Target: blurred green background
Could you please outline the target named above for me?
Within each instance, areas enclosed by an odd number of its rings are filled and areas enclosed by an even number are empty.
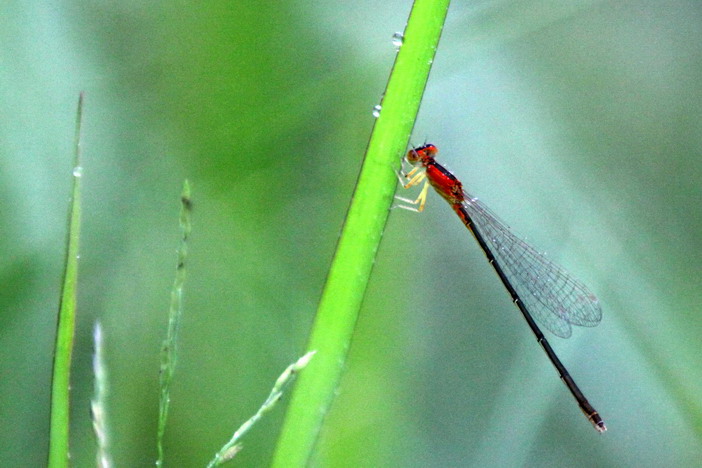
[[[104,325],[110,380],[109,412],[113,457],[117,466],[152,466],[155,459],[159,349],[164,334],[178,241],[178,199],[184,177],[193,183],[194,218],[184,316],[166,445],[166,466],[202,466],[264,399],[281,370],[304,352],[307,335],[373,123],[372,108],[378,103],[394,58],[391,34],[402,30],[411,6],[408,2],[44,2],[4,2],[0,19],[1,172],[0,339],[0,464],[5,467],[43,466],[46,460],[51,359],[63,257],[75,109],[79,91],[85,90],[83,231],[73,389],[72,451],[74,467],[94,466],[94,442],[90,419],[92,328],[96,318]],[[609,428],[604,435],[596,434],[562,384],[468,232],[434,193],[424,214],[393,210],[383,239],[342,384],[319,443],[315,467],[528,466],[696,466],[702,458],[702,290],[702,5],[695,1],[532,1],[453,2],[412,142],[431,141],[441,148],[441,160],[518,232],[588,284],[603,302],[603,323],[551,342]],[[284,414],[284,402],[248,435],[237,466],[258,467],[268,464]]]

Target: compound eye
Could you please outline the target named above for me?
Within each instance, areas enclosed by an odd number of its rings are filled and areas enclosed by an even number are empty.
[[[422,161],[428,158],[433,158],[437,154],[438,150],[433,144],[426,144],[419,147],[410,150],[411,155],[408,153],[407,159],[411,161],[411,162]]]
[[[431,144],[425,144],[421,149],[424,154],[430,156],[435,156],[438,151],[438,150],[435,145]]]

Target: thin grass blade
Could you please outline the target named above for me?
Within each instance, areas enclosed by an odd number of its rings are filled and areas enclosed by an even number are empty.
[[[72,187],[68,218],[68,224],[62,289],[58,313],[52,379],[48,466],[52,468],[63,468],[69,466],[70,369],[74,342],[76,311],[76,299],[78,272],[81,208],[81,182],[82,178],[81,155],[81,134],[84,94],[80,93],[77,110],[72,177]]]

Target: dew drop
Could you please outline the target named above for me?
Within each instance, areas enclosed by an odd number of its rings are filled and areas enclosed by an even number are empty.
[[[381,105],[377,105],[373,107],[373,109],[372,114],[374,118],[378,118],[380,115],[381,109],[382,109]]]
[[[76,166],[73,168],[73,172],[72,172],[74,177],[81,177],[82,175],[83,170],[82,166]]]
[[[392,43],[399,51],[399,48],[403,45],[404,39],[403,33],[399,32],[397,32],[393,34],[392,39]]]

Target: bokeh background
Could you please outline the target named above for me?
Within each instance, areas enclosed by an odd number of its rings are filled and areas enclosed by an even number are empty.
[[[84,203],[77,340],[73,370],[72,449],[74,467],[94,466],[94,442],[90,419],[92,328],[98,318],[104,326],[110,380],[109,413],[113,457],[117,466],[148,467],[155,461],[159,351],[165,328],[178,242],[178,199],[184,177],[191,179],[194,213],[184,319],[166,443],[167,466],[202,466],[266,397],[277,375],[302,352],[374,120],[370,111],[380,100],[395,54],[391,34],[403,30],[411,2],[133,1],[6,1],[0,19],[0,152],[0,278],[0,465],[7,467],[43,466],[46,460],[51,359],[62,266],[76,101],[80,90],[86,91],[84,135]],[[441,199],[433,194],[423,215],[394,209],[387,226],[338,395],[319,442],[315,467],[529,466],[696,466],[702,458],[702,50],[702,6],[697,1],[586,1],[527,0],[453,2],[412,141],[437,143],[444,163],[519,233],[584,281],[602,298],[603,324],[551,342],[610,429],[599,436],[581,414],[469,234]],[[285,411],[285,401],[247,436],[237,466],[267,466]]]

